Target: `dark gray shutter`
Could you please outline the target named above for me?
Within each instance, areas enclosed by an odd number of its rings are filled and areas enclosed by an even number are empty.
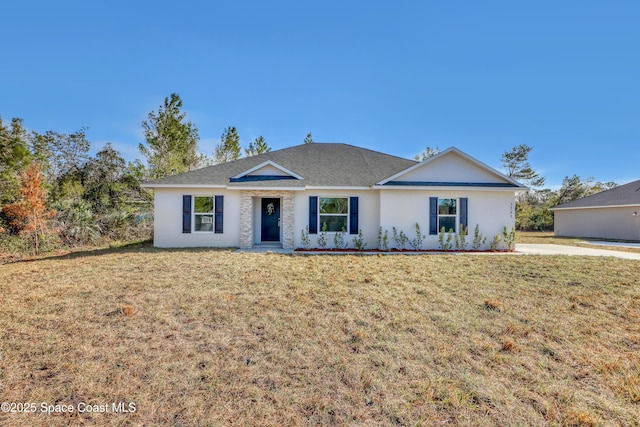
[[[468,228],[468,198],[460,198],[460,222],[465,229]]]
[[[358,234],[358,197],[350,197],[349,231],[350,234]]]
[[[192,195],[183,195],[183,202],[182,225],[182,233],[191,233],[191,215]]]
[[[438,221],[438,197],[429,197],[429,235],[438,235],[437,219]]]
[[[223,233],[223,222],[224,200],[224,196],[218,194],[215,198],[215,212],[214,227],[215,233]]]
[[[309,221],[308,225],[309,229],[309,234],[317,234],[318,212],[318,200],[317,196],[309,196]]]

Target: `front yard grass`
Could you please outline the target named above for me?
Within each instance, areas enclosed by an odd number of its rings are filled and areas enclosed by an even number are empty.
[[[637,425],[640,416],[640,262],[613,258],[476,255],[296,257],[272,254],[235,254],[221,249],[160,250],[146,245],[74,254],[0,266],[0,397],[3,402],[30,402],[67,405],[136,402],[134,413],[0,414],[0,425],[390,425]]]

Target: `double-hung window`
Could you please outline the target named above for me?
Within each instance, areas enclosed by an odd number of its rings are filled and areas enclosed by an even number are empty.
[[[193,213],[194,217],[194,231],[199,232],[214,232],[214,196],[193,196],[194,203]]]
[[[438,198],[438,226],[437,230],[441,231],[444,226],[446,232],[452,231],[455,232],[457,231],[457,199],[449,198]]]
[[[348,231],[349,205],[349,197],[331,198],[318,197],[319,209],[319,230],[324,230],[326,224],[326,231],[333,232]]]

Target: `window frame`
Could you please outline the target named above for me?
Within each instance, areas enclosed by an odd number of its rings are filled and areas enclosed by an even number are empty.
[[[192,233],[215,233],[215,195],[192,195]],[[207,198],[211,199],[211,212],[196,212],[196,198]],[[209,216],[211,219],[211,230],[198,230],[196,227],[196,216]]]
[[[459,207],[460,203],[459,202],[459,198],[455,197],[437,197],[437,232],[438,234],[442,232],[442,227],[440,221],[441,217],[448,218],[454,218],[455,220],[453,229],[453,233],[458,233],[459,217],[460,212]],[[440,204],[441,200],[451,200],[455,201],[455,214],[440,214]],[[452,229],[445,229],[445,232],[447,233]]]
[[[317,196],[317,227],[318,233],[322,233],[322,224],[321,217],[327,217],[325,216],[336,217],[342,217],[346,218],[346,224],[344,233],[349,233],[350,229],[350,196]],[[321,199],[342,199],[346,200],[346,213],[322,213],[321,206]],[[326,233],[334,233],[343,232],[342,230],[327,230]]]

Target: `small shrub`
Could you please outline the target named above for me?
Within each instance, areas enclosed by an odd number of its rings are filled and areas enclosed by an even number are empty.
[[[475,250],[479,250],[486,242],[486,237],[480,232],[478,223],[476,225],[474,229],[474,236],[472,245],[472,249]]]
[[[423,241],[423,239],[427,237],[423,235],[422,235],[419,223],[415,223],[416,236],[410,241],[411,245],[414,250],[418,250],[422,249]]]
[[[360,251],[364,250],[367,244],[364,241],[362,229],[360,229],[356,238],[355,236],[353,239],[354,248],[355,248]]]
[[[346,233],[346,231],[344,227],[343,227],[341,231],[335,233],[334,238],[334,244],[335,248],[340,249],[344,249],[347,247],[347,243],[344,237]]]
[[[497,251],[501,241],[501,235],[499,234],[495,236],[494,237],[490,244],[490,250],[492,251]]]
[[[303,248],[305,249],[309,249],[311,245],[311,242],[309,234],[309,229],[308,225],[304,227],[306,228],[302,230],[301,231],[301,243]]]
[[[515,229],[516,228],[512,228],[510,232],[508,232],[506,226],[503,229],[502,235],[503,241],[507,250],[512,251],[515,249],[516,234]]]
[[[327,245],[327,224],[323,223],[320,234],[319,234],[317,239],[318,245],[320,248],[325,249]]]
[[[408,237],[401,229],[398,233],[398,231],[394,226],[392,229],[393,237],[392,237],[395,244],[396,248],[400,250],[404,250],[405,249],[408,242]]]
[[[450,251],[453,247],[454,233],[452,229],[447,232],[444,226],[440,230],[438,237],[440,249],[444,251]],[[446,234],[446,239],[444,238]]]
[[[455,241],[456,249],[459,250],[465,250],[467,245],[467,243],[468,227],[464,227],[463,224],[460,224],[460,232],[456,234]]]
[[[385,250],[383,251],[387,251],[389,250],[388,241],[388,231],[386,230],[383,231],[382,227],[379,227],[378,234],[378,249]]]
[[[101,223],[96,218],[91,209],[91,205],[87,202],[81,200],[79,201],[66,201],[57,205],[56,226],[62,239],[66,244],[71,245],[94,243],[101,237],[102,229]]]
[[[447,238],[446,242],[447,250],[452,250],[454,246],[454,244],[453,243],[455,234],[453,230],[451,229],[450,229],[447,234]]]

